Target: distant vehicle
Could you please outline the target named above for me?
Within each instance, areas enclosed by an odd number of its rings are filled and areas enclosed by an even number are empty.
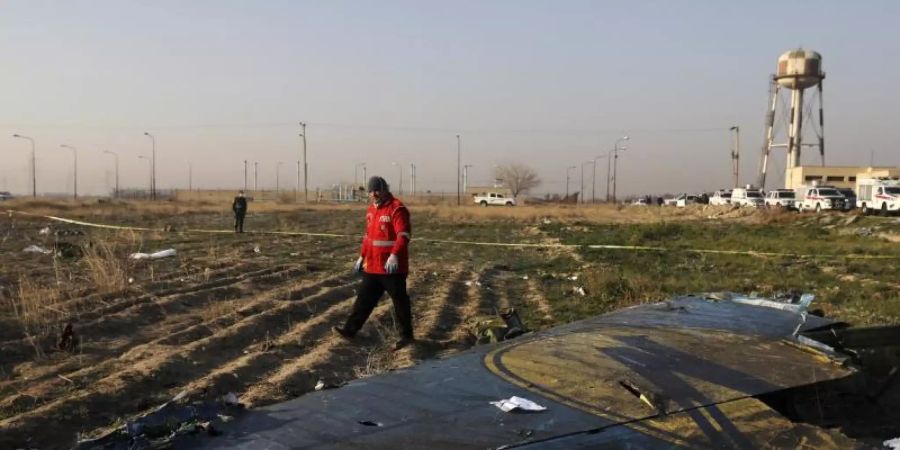
[[[715,206],[722,206],[727,205],[731,203],[732,189],[724,189],[715,191],[709,200],[709,204]]]
[[[685,207],[690,204],[697,204],[702,203],[700,196],[695,195],[683,194],[685,193],[679,195],[672,199],[666,199],[664,204],[672,206],[681,207]]]
[[[474,203],[478,204],[484,207],[493,205],[504,206],[515,206],[516,202],[514,198],[506,197],[502,194],[498,193],[483,193],[479,195],[474,196]]]
[[[732,191],[731,200],[731,204],[742,206],[761,207],[764,203],[764,199],[762,193],[759,189],[751,188],[736,188]]]
[[[789,209],[795,209],[795,201],[796,195],[794,191],[789,189],[778,189],[767,192],[764,202],[766,207],[773,207]]]
[[[871,214],[874,212],[879,212],[884,215],[894,212],[900,211],[900,180],[882,179],[862,179],[857,182],[857,195],[856,206],[860,208],[864,214]]]
[[[812,210],[819,212],[826,210],[844,210],[846,199],[837,189],[829,187],[825,188],[821,187],[802,187],[795,190],[796,197],[795,202],[796,207],[800,212]]]
[[[0,191],[0,201],[9,200],[14,198],[12,194],[10,192],[4,191]]]
[[[649,201],[646,197],[642,197],[635,200],[631,203],[631,205],[638,206],[645,206],[649,205]]]
[[[856,194],[853,189],[849,188],[835,188],[845,197],[846,201],[844,206],[844,210],[848,211],[856,207],[856,202],[857,198]]]

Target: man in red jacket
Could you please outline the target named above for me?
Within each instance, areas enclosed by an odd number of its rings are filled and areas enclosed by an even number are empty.
[[[413,342],[411,303],[406,287],[406,281],[408,273],[408,248],[411,235],[410,213],[402,202],[391,194],[387,183],[382,177],[374,176],[368,182],[367,189],[371,203],[368,207],[366,215],[366,231],[362,244],[359,258],[354,266],[354,272],[363,273],[363,280],[351,313],[343,327],[333,327],[335,331],[346,339],[352,339],[362,327],[384,293],[388,292],[393,302],[394,312],[401,336],[394,346],[394,350],[398,350]]]

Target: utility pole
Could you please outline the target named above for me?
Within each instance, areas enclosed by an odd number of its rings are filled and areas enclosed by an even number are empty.
[[[734,142],[731,154],[732,162],[732,168],[734,183],[734,187],[737,188],[739,187],[739,166],[740,144],[740,130],[739,126],[735,125],[730,128],[731,131],[734,131]]]
[[[189,175],[188,184],[189,192],[192,192],[192,162],[190,162],[188,163],[189,169]]]
[[[409,177],[410,181],[409,183],[410,187],[409,191],[410,197],[415,196],[416,186],[416,176],[415,171],[416,167],[414,163],[410,163],[410,172]]]
[[[457,183],[457,194],[458,206],[461,206],[461,188],[460,184],[461,170],[461,142],[460,135],[456,133],[457,145],[457,175],[456,179]]]
[[[29,137],[17,134],[14,134],[13,137],[23,139],[30,141],[31,145],[31,164],[32,192],[33,198],[36,198],[36,168],[35,147],[35,143],[33,139]]]
[[[246,192],[248,189],[248,161],[244,159],[244,191]]]
[[[300,137],[302,137],[303,149],[302,159],[303,163],[304,183],[304,201],[308,203],[308,167],[307,154],[306,123],[300,121],[300,125],[302,130]]]
[[[109,154],[114,156],[115,164],[115,186],[114,197],[117,198],[119,197],[119,158],[117,153],[113,152],[106,150],[108,151],[104,151],[104,154]]]
[[[151,200],[156,200],[157,197],[156,192],[156,169],[155,146],[155,137],[148,132],[145,132],[144,135],[148,136],[151,140],[152,145],[151,168]]]
[[[254,162],[254,191],[258,191],[258,162]]]
[[[301,168],[301,161],[297,159],[297,173],[296,182],[294,190],[294,201],[296,202],[298,199],[298,194],[301,178],[300,180]]]
[[[566,168],[566,193],[563,202],[568,202],[569,193],[570,175],[570,170],[577,168],[576,167],[576,166],[570,166]]]
[[[77,149],[69,145],[63,144],[59,147],[63,148],[67,148],[72,150],[74,159],[73,166],[73,199],[77,201],[77,189],[78,185],[77,180]]]
[[[612,200],[615,204],[616,200],[617,174],[617,164],[618,152],[620,149],[617,144],[621,141],[625,141],[631,139],[626,135],[616,141],[614,145],[613,168],[613,187]],[[621,148],[622,151],[626,150],[626,148]]]
[[[280,166],[284,163],[280,161],[276,163],[276,194],[280,192]]]

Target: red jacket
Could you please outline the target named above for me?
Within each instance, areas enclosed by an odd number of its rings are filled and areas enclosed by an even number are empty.
[[[364,262],[364,272],[372,274],[386,274],[384,266],[391,254],[397,255],[399,267],[396,273],[404,274],[408,273],[408,248],[411,237],[411,227],[409,211],[400,200],[392,196],[385,201],[379,206],[374,203],[370,204],[366,213],[366,232],[362,244],[360,252]]]

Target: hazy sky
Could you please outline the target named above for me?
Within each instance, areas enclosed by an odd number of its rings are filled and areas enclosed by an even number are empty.
[[[282,161],[281,186],[294,188],[300,146],[298,121],[307,121],[311,187],[353,180],[355,163],[367,162],[369,175],[381,173],[396,187],[397,170],[390,162],[403,163],[405,184],[410,161],[417,164],[419,189],[455,191],[456,133],[462,134],[463,163],[472,164],[470,184],[489,182],[493,164],[520,160],[536,168],[545,182],[537,192],[563,192],[566,169],[607,151],[619,135],[632,136],[619,162],[620,194],[711,189],[730,184],[729,126],[742,127],[742,181],[755,180],[763,134],[768,78],[780,53],[801,45],[824,54],[827,163],[867,164],[873,150],[876,164],[900,165],[900,130],[896,113],[900,100],[900,1],[865,1],[433,1],[54,1],[0,1],[0,190],[27,193],[28,142],[9,137],[16,132],[36,139],[39,192],[70,192],[72,155],[61,143],[79,148],[79,189],[86,193],[104,193],[112,182],[112,159],[103,149],[120,153],[122,186],[147,186],[147,164],[137,156],[150,154],[147,130],[157,137],[158,187],[186,186],[191,161],[195,187],[239,188],[243,183],[243,160],[259,161],[260,187],[274,187],[276,161]],[[784,151],[775,153],[772,181],[783,179]],[[605,161],[598,168],[598,196],[605,188]],[[574,171],[572,190],[578,190],[579,169]]]

